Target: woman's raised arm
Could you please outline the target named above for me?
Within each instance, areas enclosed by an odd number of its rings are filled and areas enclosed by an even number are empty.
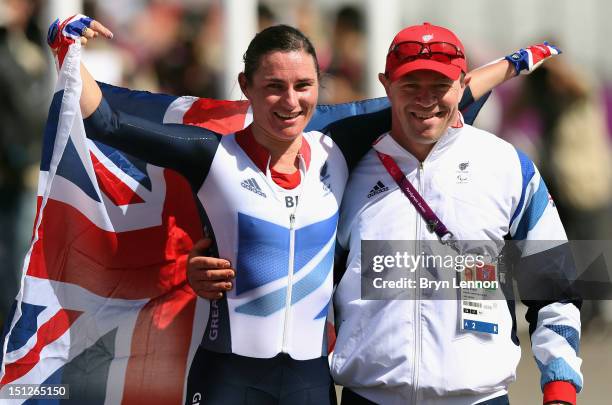
[[[48,43],[52,50],[58,57],[60,65],[62,63],[69,44],[79,40],[82,45],[86,45],[89,41],[101,36],[111,40],[114,37],[111,31],[99,22],[83,15],[75,15],[61,22],[58,19],[53,22],[49,28],[47,39]],[[98,85],[84,65],[81,63],[82,92],[80,100],[81,111],[84,119],[88,117],[98,108],[102,98],[102,93]]]

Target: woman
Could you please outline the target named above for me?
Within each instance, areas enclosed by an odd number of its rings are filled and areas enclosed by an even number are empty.
[[[188,402],[200,391],[206,403],[262,403],[291,401],[295,403],[336,403],[326,357],[325,320],[332,289],[332,266],[338,208],[348,174],[347,163],[340,149],[329,137],[317,132],[302,133],[317,104],[319,71],[314,48],[303,34],[289,26],[276,26],[263,31],[252,41],[245,55],[245,69],[238,80],[253,109],[253,124],[244,130],[224,137],[201,128],[178,125],[159,125],[113,111],[102,97],[99,87],[83,66],[81,107],[88,136],[158,165],[173,168],[188,179],[206,215],[205,223],[215,239],[219,255],[230,259],[241,271],[234,288],[223,299],[212,302],[209,323],[189,377]],[[99,33],[111,36],[99,23],[93,22],[83,35],[92,38]],[[323,171],[328,174],[324,183],[320,182]],[[366,150],[370,141],[362,141]]]
[[[215,243],[219,257],[227,258],[238,271],[234,281],[225,281],[235,273],[231,269],[218,271],[223,273],[223,281],[214,281],[219,289],[227,291],[221,298],[211,302],[209,319],[201,345],[192,364],[188,383],[187,404],[200,397],[200,403],[267,403],[317,404],[336,403],[334,388],[328,369],[325,321],[332,290],[332,268],[338,209],[350,168],[369,147],[373,139],[351,136],[344,131],[327,135],[317,132],[303,132],[317,104],[319,69],[315,51],[309,40],[296,29],[282,25],[263,30],[251,42],[245,54],[245,70],[237,77],[241,88],[253,108],[253,123],[243,130],[225,137],[199,127],[157,124],[113,110],[103,98],[99,86],[82,66],[83,87],[81,108],[88,136],[157,165],[171,168],[182,174],[190,183],[202,208],[204,222]],[[109,39],[113,34],[94,20],[83,33],[83,43],[101,34]],[[501,62],[503,72],[508,70],[507,62]]]

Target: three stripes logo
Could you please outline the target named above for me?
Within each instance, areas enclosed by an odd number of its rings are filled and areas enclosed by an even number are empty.
[[[376,184],[370,191],[367,196],[367,198],[370,198],[376,195],[384,192],[389,190],[390,189],[386,186],[379,180]]]
[[[241,186],[246,189],[255,193],[265,198],[266,198],[266,194],[263,192],[254,178],[250,178],[245,180],[241,182]]]

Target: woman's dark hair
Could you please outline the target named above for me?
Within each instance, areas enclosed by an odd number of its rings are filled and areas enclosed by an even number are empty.
[[[303,50],[312,56],[318,77],[320,73],[318,61],[314,47],[308,38],[299,30],[290,26],[284,25],[276,25],[267,28],[258,33],[250,43],[243,57],[244,65],[244,74],[248,83],[252,83],[252,78],[255,72],[259,67],[261,57],[269,52],[278,51],[284,52],[299,51]]]

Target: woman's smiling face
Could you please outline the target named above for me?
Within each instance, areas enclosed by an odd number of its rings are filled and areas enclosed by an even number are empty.
[[[250,81],[242,73],[239,77],[240,87],[250,102],[253,113],[253,125],[267,136],[277,140],[290,141],[301,135],[312,116],[318,100],[318,77],[317,70],[313,56],[303,50],[296,51],[272,51],[265,54],[260,58],[259,64]]]

